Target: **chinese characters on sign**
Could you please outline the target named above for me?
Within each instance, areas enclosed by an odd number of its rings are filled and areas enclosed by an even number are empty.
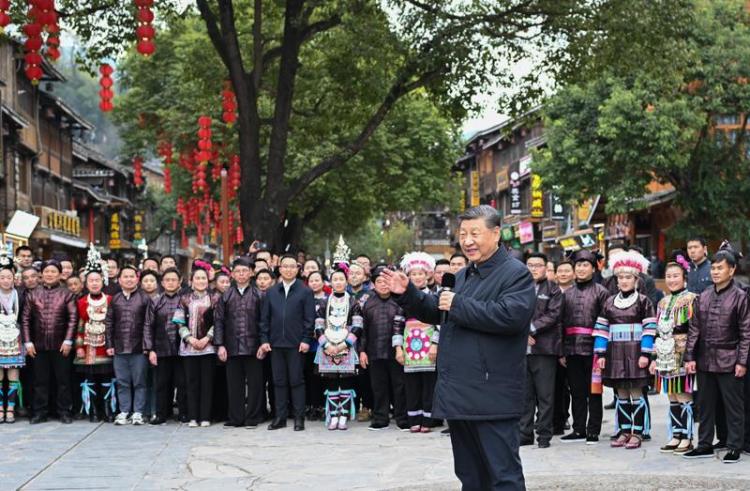
[[[518,172],[514,171],[510,173],[510,198],[511,202],[510,207],[510,215],[520,215],[522,212],[521,196],[520,185],[520,176]]]
[[[540,218],[544,217],[544,203],[541,177],[537,174],[532,174],[531,179],[531,208],[530,213],[532,218]]]
[[[549,197],[550,201],[551,219],[554,220],[561,221],[566,219],[565,212],[562,200],[557,195],[550,193]]]
[[[120,249],[121,247],[120,225],[119,216],[117,213],[114,213],[111,218],[110,223],[110,233],[109,248],[114,250],[115,249]]]
[[[135,241],[139,241],[143,239],[143,215],[140,213],[134,215],[134,233],[133,237]]]
[[[479,172],[476,170],[471,172],[471,206],[474,207],[480,205],[479,177]]]

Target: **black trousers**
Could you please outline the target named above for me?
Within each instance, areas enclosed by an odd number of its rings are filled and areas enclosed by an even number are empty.
[[[373,393],[373,422],[377,424],[388,424],[390,420],[389,412],[392,403],[394,410],[394,418],[400,427],[408,424],[406,409],[406,399],[403,367],[394,359],[386,360],[373,360],[370,364],[368,369]]]
[[[556,355],[528,355],[527,360],[527,385],[525,409],[520,422],[521,439],[533,440],[535,415],[538,414],[537,421],[537,428],[538,440],[550,442],[553,432],[553,419],[555,384],[555,373],[558,362]]]
[[[211,355],[183,356],[185,370],[187,395],[188,415],[189,420],[202,421],[211,421],[211,413],[213,393],[213,384],[215,364],[216,357],[211,353]]]
[[[227,381],[226,364],[221,362],[217,358],[214,373],[212,416],[212,421],[228,421],[228,390]]]
[[[274,418],[276,413],[275,404],[275,392],[273,378],[273,372],[271,364],[271,356],[267,356],[262,360],[263,364],[263,375],[264,379],[263,386],[264,388],[263,393],[263,397],[264,419],[266,419],[270,414],[270,417]]]
[[[421,372],[405,373],[404,378],[406,397],[406,402],[408,421],[410,426],[417,426],[434,427],[435,423],[432,419],[432,406],[436,380],[436,372]]]
[[[553,419],[553,429],[556,433],[564,430],[564,427],[570,415],[569,410],[571,401],[569,385],[568,386],[566,368],[558,363],[556,367],[555,382],[554,408]]]
[[[184,378],[179,372],[184,372],[184,368],[180,358],[176,356],[166,356],[162,357],[158,357],[158,363],[154,370],[156,389],[156,415],[160,418],[169,419],[173,414],[173,404],[176,386],[178,377]],[[185,407],[181,407],[180,413],[183,414],[187,412]]]
[[[355,406],[358,410],[367,408],[368,409],[372,409],[374,404],[373,397],[373,391],[371,385],[371,379],[369,373],[369,369],[364,369],[358,366],[358,372],[356,376],[355,389],[357,395],[356,399],[357,399]]]
[[[289,401],[289,396],[290,391],[295,418],[304,418],[305,402],[305,390],[303,369],[304,363],[304,354],[299,352],[297,348],[274,348],[271,352],[271,361],[273,376],[276,414],[276,419],[286,419],[288,415]]]
[[[316,355],[312,348],[305,356],[304,374],[306,391],[306,406],[317,408],[322,408],[324,404],[323,388],[320,375],[315,372],[315,365],[314,360]]]
[[[603,415],[602,394],[591,394],[591,385],[593,356],[580,356],[574,355],[567,357],[567,373],[571,394],[573,418],[573,430],[579,434],[596,436],[600,434]]]
[[[57,412],[59,416],[70,414],[72,405],[71,396],[72,365],[69,359],[56,350],[38,351],[34,361],[34,394],[33,404],[35,416],[47,416],[49,409],[49,397],[51,386],[51,374],[54,378],[56,390],[56,402]]]
[[[507,420],[481,421],[449,420],[450,435],[453,451],[455,472],[462,485],[462,491],[517,490],[525,490],[525,483],[519,451],[519,419],[509,419]]]
[[[244,425],[258,425],[263,419],[263,404],[264,400],[262,396],[263,386],[263,364],[254,355],[228,357],[226,364],[226,377],[228,400],[228,422],[237,426]]]
[[[734,373],[712,373],[700,371],[697,374],[701,409],[700,414],[699,437],[699,447],[707,447],[712,445],[714,440],[718,398],[723,401],[728,433],[726,443],[728,448],[736,450],[742,450],[744,445],[745,417],[744,378],[735,378]]]

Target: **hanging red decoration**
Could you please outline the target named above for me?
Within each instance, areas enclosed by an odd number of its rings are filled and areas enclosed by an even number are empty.
[[[42,26],[31,18],[31,9],[29,12],[30,23],[25,25],[23,31],[27,38],[24,44],[24,48],[26,53],[25,57],[25,74],[34,86],[38,84],[43,75],[43,71],[41,67],[42,59],[40,52],[43,42],[41,35],[42,31]]]
[[[136,187],[141,187],[144,183],[142,174],[143,170],[143,161],[141,157],[137,156],[133,158],[134,178],[134,183]]]
[[[237,107],[236,97],[229,82],[226,82],[224,90],[222,92],[222,105],[223,113],[222,118],[224,122],[231,128],[236,121],[237,117],[236,111]]]
[[[113,73],[113,69],[111,65],[105,63],[100,66],[99,72],[101,76],[100,83],[101,88],[99,92],[100,98],[100,102],[99,107],[102,112],[108,112],[113,110],[113,101],[114,93],[112,89],[113,85],[113,80],[111,76]]]
[[[0,33],[2,33],[7,26],[11,23],[11,19],[8,13],[11,7],[10,0],[0,0]]]
[[[153,0],[135,0],[135,4],[137,8],[136,19],[136,28],[137,50],[141,55],[148,56],[152,55],[155,51],[155,45],[153,41],[155,37],[155,30],[152,24],[154,19],[154,14],[152,8],[154,3]]]
[[[171,167],[173,162],[173,149],[171,143],[167,141],[162,141],[158,147],[158,154],[163,158],[164,170],[164,192],[171,195],[172,189]]]
[[[207,163],[212,158],[212,143],[211,139],[212,135],[211,126],[212,121],[210,117],[203,115],[198,118],[199,131],[197,132],[198,136],[198,147],[199,151],[196,157],[198,161],[203,164]]]

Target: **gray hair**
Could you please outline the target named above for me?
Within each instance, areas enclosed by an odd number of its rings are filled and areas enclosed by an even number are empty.
[[[484,204],[466,210],[458,216],[459,225],[466,220],[484,219],[487,228],[501,227],[502,223],[501,217],[498,211],[492,206]]]

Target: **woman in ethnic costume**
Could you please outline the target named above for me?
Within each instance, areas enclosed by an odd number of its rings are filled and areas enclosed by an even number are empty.
[[[108,276],[105,271],[106,263],[102,263],[100,254],[91,243],[83,276],[88,294],[81,297],[77,302],[79,321],[75,342],[76,347],[75,368],[80,380],[82,401],[81,412],[87,414],[91,423],[105,419],[112,422],[117,408],[117,399],[115,395],[115,382],[112,357],[107,355],[105,343],[105,319],[111,296],[104,294],[103,289],[108,283]]]
[[[404,367],[404,381],[406,394],[407,414],[411,433],[428,433],[439,423],[432,419],[432,411],[433,395],[437,378],[435,361],[429,358],[429,353],[435,331],[435,326],[425,324],[410,316],[407,310],[405,326],[403,332],[394,332],[392,344],[396,351],[395,355],[397,362]],[[425,252],[413,252],[405,255],[402,260],[401,267],[412,283],[421,290],[429,294],[428,277],[434,272],[435,259]]]
[[[216,360],[215,349],[212,343],[213,335],[213,309],[220,296],[218,293],[208,293],[209,281],[208,270],[200,265],[194,265],[191,277],[191,290],[187,293],[183,294],[174,315],[173,322],[179,326],[179,336],[181,340],[179,354],[182,358],[185,369],[188,409],[189,427],[210,427],[212,406],[214,373]]]
[[[655,386],[656,390],[667,394],[670,402],[669,423],[670,441],[659,450],[665,453],[682,454],[692,450],[693,423],[694,424],[692,391],[695,383],[695,375],[686,373],[683,356],[685,352],[690,318],[692,317],[697,295],[686,290],[687,274],[690,269],[690,264],[682,251],[674,251],[672,260],[665,267],[665,282],[670,293],[659,302],[657,310],[657,337],[655,341],[655,349],[656,359],[651,362],[650,372],[655,375]]]
[[[357,372],[356,367],[359,362],[357,351],[357,341],[362,329],[362,318],[359,302],[345,290],[348,284],[347,275],[344,269],[338,269],[331,274],[332,293],[325,302],[323,308],[319,309],[315,325],[315,335],[318,345],[315,361],[319,373],[323,380],[326,412],[326,421],[329,430],[347,430],[347,420],[353,418],[355,413],[355,405],[354,376]]]
[[[651,379],[648,369],[656,332],[656,319],[653,305],[647,297],[637,291],[639,275],[647,271],[649,261],[636,251],[615,253],[610,259],[610,266],[617,278],[619,292],[607,300],[594,328],[594,354],[602,374],[603,384],[613,388],[617,395],[615,420],[618,437],[610,443],[612,447],[639,448],[644,434],[648,434],[649,427],[647,402],[643,395],[643,389],[648,386]]]
[[[0,423],[15,423],[15,408],[17,400],[22,403],[21,392],[21,385],[19,379],[20,370],[25,364],[25,349],[21,339],[21,332],[19,328],[18,320],[20,309],[18,293],[14,287],[15,269],[12,260],[4,250],[0,255],[0,372],[2,376],[0,380]],[[6,389],[5,385],[5,379],[9,381]]]

